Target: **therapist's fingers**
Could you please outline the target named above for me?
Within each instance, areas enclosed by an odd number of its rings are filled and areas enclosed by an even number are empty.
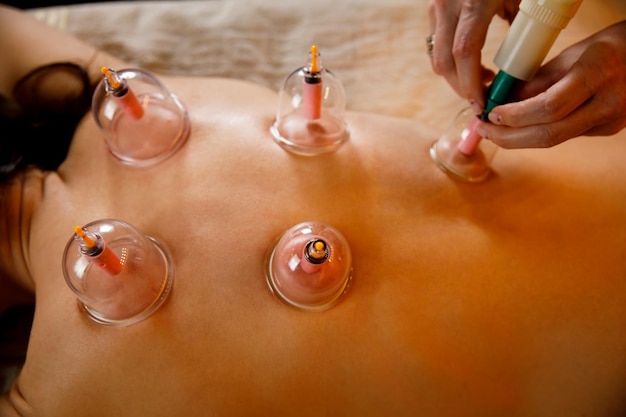
[[[544,92],[525,100],[495,107],[488,116],[490,121],[497,125],[505,125],[511,127],[521,127],[554,122],[562,119],[588,100],[594,93],[589,86],[581,86],[578,78],[569,75]]]
[[[550,122],[526,125],[521,127],[515,127],[485,123],[480,124],[477,131],[481,136],[492,141],[503,148],[544,148],[551,147],[579,136],[604,136],[616,134],[626,127],[626,114],[620,110],[626,107],[626,96],[619,94],[597,94],[562,118]]]
[[[483,123],[477,128],[477,132],[485,138],[492,141],[499,146],[506,149],[525,148],[549,148],[576,137],[585,135],[590,136],[603,136],[615,134],[626,126],[626,118],[619,117],[614,113],[609,114],[606,110],[606,106],[599,101],[591,101],[578,108],[566,117],[554,122],[527,126],[519,128]]]
[[[551,62],[544,69],[543,74],[536,77],[527,84],[520,94],[527,95],[538,94],[523,101],[495,107],[489,116],[491,123],[506,125],[513,127],[521,127],[535,124],[548,123],[562,119],[589,100],[611,100],[610,96],[614,95],[619,96],[618,86],[625,83],[612,81],[620,78],[622,71],[618,61],[613,65],[607,65],[607,59],[611,60],[611,55],[615,55],[610,46],[599,45],[598,47],[591,48],[579,55],[577,60],[566,55]],[[608,111],[602,109],[594,119],[601,118],[603,114],[614,112],[613,108]],[[541,90],[547,87],[545,91]]]
[[[475,112],[479,113],[484,105],[484,86],[493,79],[494,73],[482,65],[481,58],[481,53],[491,21],[496,14],[510,21],[516,10],[517,0],[428,0],[428,14],[430,33],[435,35],[435,39],[431,62],[434,72],[443,76],[456,93],[470,102]]]
[[[494,2],[465,1],[461,10],[455,34],[452,50],[456,68],[457,88],[460,95],[470,101],[478,110],[484,108],[484,94],[482,57],[481,53],[491,21],[496,12],[495,8],[488,6]]]
[[[430,0],[428,5],[429,23],[431,30],[431,35],[434,35],[434,41],[433,52],[431,58],[431,64],[434,72],[444,77],[454,90],[458,92],[456,76],[456,67],[452,53],[452,47],[454,39],[454,35],[458,21],[458,12],[447,0]]]

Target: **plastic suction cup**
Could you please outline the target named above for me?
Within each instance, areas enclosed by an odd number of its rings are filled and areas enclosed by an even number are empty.
[[[105,140],[112,155],[125,164],[136,166],[147,166],[161,162],[176,152],[187,139],[190,129],[190,123],[187,110],[175,95],[171,94],[159,80],[148,72],[138,69],[125,69],[117,72],[108,68],[102,68],[103,78],[94,93],[92,101],[92,111],[96,122],[104,134]]]
[[[92,222],[82,227],[76,226],[74,235],[67,243],[63,257],[63,273],[68,286],[77,296],[79,305],[89,318],[100,324],[114,326],[127,326],[145,319],[160,307],[169,294],[173,281],[173,265],[167,250],[160,242],[143,234],[134,227],[120,220],[108,219]]]
[[[323,223],[315,222],[305,222],[294,226],[286,231],[277,241],[268,254],[266,265],[266,278],[271,291],[283,302],[298,309],[312,311],[322,311],[335,305],[346,292],[352,279],[352,258],[349,246],[345,238],[337,229]]]
[[[479,119],[469,108],[465,108],[457,115],[448,129],[430,148],[430,155],[433,161],[445,172],[455,179],[471,182],[481,182],[487,179],[491,172],[490,164],[498,148],[493,142],[481,139],[474,130]]]
[[[271,133],[278,144],[288,151],[299,155],[312,156],[335,151],[348,139],[349,134],[345,120],[345,93],[342,83],[328,70],[321,65],[317,48],[313,46],[309,55],[309,65],[300,68],[289,75],[284,82],[279,93],[279,100],[276,120],[271,129]]]

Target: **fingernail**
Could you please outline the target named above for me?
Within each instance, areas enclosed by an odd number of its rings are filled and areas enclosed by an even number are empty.
[[[477,115],[481,114],[483,109],[482,108],[477,102],[476,100],[472,99],[470,100],[469,101],[470,107],[471,107],[473,112]]]
[[[497,113],[491,112],[488,116],[488,117],[491,122],[495,124],[500,125],[502,124],[502,116]]]

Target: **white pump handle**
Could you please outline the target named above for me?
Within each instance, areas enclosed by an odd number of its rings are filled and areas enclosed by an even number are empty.
[[[495,56],[494,61],[498,68],[517,79],[530,80],[541,65],[561,30],[565,28],[580,6],[583,0],[521,0],[519,11],[512,24],[503,43]]]

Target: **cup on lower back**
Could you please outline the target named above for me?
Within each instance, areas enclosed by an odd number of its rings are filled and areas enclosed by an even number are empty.
[[[314,311],[326,310],[336,304],[346,292],[352,279],[352,255],[347,240],[335,227],[319,222],[302,222],[286,230],[270,249],[266,261],[266,279],[271,291],[281,301],[290,306],[301,310]],[[320,253],[309,256],[310,252],[316,250],[311,246],[316,244]]]
[[[481,139],[474,130],[478,118],[469,107],[460,111],[453,120],[449,127],[430,148],[430,156],[438,167],[455,179],[470,182],[481,182],[486,180],[491,172],[491,162],[497,151],[498,147],[492,141]],[[469,142],[476,143],[468,145]]]
[[[175,153],[186,142],[190,129],[190,122],[187,110],[181,101],[173,94],[152,74],[140,69],[123,69],[115,73],[125,81],[143,109],[140,117],[125,105],[124,100],[109,94],[106,89],[104,79],[100,82],[94,93],[92,101],[92,113],[96,123],[103,133],[107,145],[112,155],[122,163],[135,166],[148,166],[161,162]]]
[[[106,260],[96,259],[85,255],[76,236],[70,238],[64,250],[62,266],[66,283],[76,296],[81,310],[92,320],[99,324],[113,326],[126,326],[134,324],[147,318],[161,306],[168,296],[173,283],[173,264],[169,253],[164,244],[153,238],[145,235],[135,227],[123,221],[115,219],[105,219],[92,222],[82,227],[86,232],[101,237],[112,253],[106,263],[114,259],[120,263],[113,268],[101,264]]]

